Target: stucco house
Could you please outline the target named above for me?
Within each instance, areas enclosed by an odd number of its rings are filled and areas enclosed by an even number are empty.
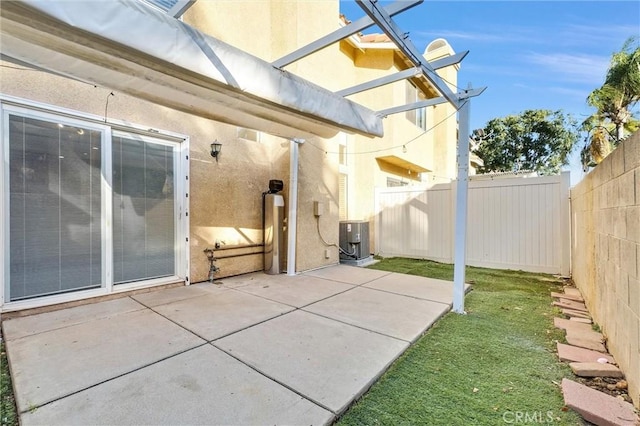
[[[0,82],[2,160],[0,170],[2,193],[0,229],[3,285],[0,289],[1,311],[26,309],[153,287],[207,281],[210,267],[204,248],[215,248],[219,278],[263,269],[262,195],[271,179],[283,180],[289,238],[288,269],[298,272],[338,263],[338,250],[322,241],[337,242],[340,219],[370,220],[374,214],[374,187],[407,182],[426,185],[455,178],[457,123],[454,109],[448,103],[384,117],[384,133],[369,113],[437,95],[426,78],[419,76],[337,98],[334,93],[409,67],[410,63],[388,38],[356,34],[281,68],[264,66],[346,24],[339,16],[339,1],[155,1],[156,7],[139,0],[114,2],[11,2],[0,5],[2,24]],[[447,42],[439,38],[428,46],[424,57],[434,61],[454,54]],[[455,91],[457,68],[455,64],[437,70]],[[73,24],[73,14],[92,22],[94,33]],[[223,145],[215,159],[210,149],[215,140]],[[321,217],[314,216],[314,201],[324,205]],[[340,108],[326,109],[325,97]]]

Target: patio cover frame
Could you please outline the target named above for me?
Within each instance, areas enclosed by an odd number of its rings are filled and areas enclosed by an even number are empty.
[[[273,66],[282,67],[305,57],[329,45],[352,35],[375,24],[385,33],[414,67],[385,77],[379,78],[335,93],[345,96],[420,75],[424,76],[441,96],[439,97],[378,111],[379,117],[447,102],[455,108],[458,114],[458,170],[457,174],[454,261],[454,286],[453,311],[464,314],[464,295],[466,256],[466,241],[468,208],[469,150],[468,136],[470,132],[470,99],[483,93],[486,87],[474,89],[470,86],[464,90],[454,93],[447,83],[436,73],[436,69],[459,63],[467,55],[468,51],[438,61],[428,62],[419,52],[408,36],[393,20],[392,16],[411,7],[421,4],[424,0],[399,1],[385,7],[380,7],[376,0],[355,0],[366,16],[273,62]]]
[[[466,89],[455,93],[435,71],[436,67],[452,65],[462,61],[467,51],[438,64],[426,61],[407,36],[393,21],[392,16],[419,4],[424,0],[399,1],[383,8],[374,0],[356,0],[366,16],[270,64],[205,34],[137,0],[114,0],[110,2],[43,2],[35,0],[24,0],[20,2],[6,2],[0,9],[3,56],[69,77],[104,85],[143,99],[219,121],[251,127],[291,139],[292,170],[297,165],[298,137],[305,132],[327,137],[340,130],[371,136],[383,136],[381,119],[390,114],[448,102],[458,111],[458,162],[454,268],[453,311],[464,314],[464,295],[469,155],[469,128],[470,98],[481,94],[484,89]],[[379,79],[334,93],[282,70],[284,66],[375,24],[388,36],[415,68],[397,75]],[[411,77],[421,74],[441,96],[437,98],[375,112],[345,98],[350,94]],[[213,114],[206,109],[212,105],[223,111]],[[146,42],[153,35],[154,44]],[[327,134],[327,128],[334,129],[332,134]],[[123,84],[116,84],[124,76]],[[158,89],[163,93],[153,96]]]

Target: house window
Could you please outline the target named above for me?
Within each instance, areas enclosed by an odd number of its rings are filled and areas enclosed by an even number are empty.
[[[406,112],[406,118],[422,130],[426,130],[427,126],[426,119],[426,107],[416,109],[412,110]],[[405,100],[407,104],[410,104],[424,100],[421,96],[421,92],[411,81],[407,80],[406,83],[406,98]]]
[[[399,179],[388,177],[387,178],[387,187],[397,187],[408,186],[408,182]]]
[[[339,179],[339,220],[342,221],[348,220],[348,175],[340,172]]]
[[[243,127],[238,127],[237,130],[237,134],[238,138],[243,139],[248,141],[259,142],[260,142],[260,132],[257,131],[252,129],[248,129]]]
[[[339,144],[339,165],[342,166],[347,166],[347,149],[346,144]]]
[[[184,241],[186,218],[179,214],[185,194],[184,184],[176,178],[186,166],[178,161],[182,147],[179,141],[119,131],[98,122],[2,104],[3,140],[5,164],[3,192],[2,233],[7,236],[4,248],[4,301],[17,302],[42,296],[59,297],[81,290],[108,293],[117,285],[128,288],[132,286],[176,281],[186,270],[186,257],[180,241]]]
[[[155,8],[160,10],[176,18],[180,18],[186,11],[190,7],[194,4],[196,0],[141,0],[145,3],[149,4]]]

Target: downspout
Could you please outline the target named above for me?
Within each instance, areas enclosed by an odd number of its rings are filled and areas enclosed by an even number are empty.
[[[288,247],[287,254],[287,275],[292,276],[296,275],[296,250],[297,228],[297,206],[298,184],[299,144],[305,143],[303,139],[290,139],[290,171],[289,194],[289,206],[287,224]]]

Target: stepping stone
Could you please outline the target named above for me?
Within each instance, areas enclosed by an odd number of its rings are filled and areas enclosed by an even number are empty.
[[[582,318],[589,319],[591,318],[589,314],[587,312],[579,311],[571,309],[563,309],[560,311],[566,315],[573,317],[578,317]]]
[[[551,292],[551,296],[555,298],[558,298],[564,300],[568,300],[580,302],[584,302],[584,300],[581,296],[577,296],[564,293]]]
[[[573,301],[565,300],[563,301],[557,302],[553,302],[553,305],[557,306],[561,308],[574,310],[577,311],[581,311],[587,313],[588,313],[588,310],[584,303],[577,302]]]
[[[562,389],[564,397],[565,405],[577,412],[587,421],[599,426],[634,426],[638,420],[638,416],[635,414],[633,405],[604,393],[567,379],[562,379]]]
[[[591,320],[587,318],[575,317],[571,317],[570,320],[571,321],[577,322],[585,324],[592,324],[592,322]]]
[[[579,347],[565,344],[557,342],[557,348],[558,356],[561,361],[570,362],[596,362],[600,358],[605,358],[611,364],[615,363],[614,358],[609,354]]]
[[[577,376],[584,377],[609,377],[620,378],[624,377],[622,371],[616,366],[609,364],[603,364],[596,362],[573,362],[568,365]]]
[[[554,323],[555,327],[565,330],[571,329],[589,331],[593,331],[591,325],[556,317],[554,319]]]
[[[564,293],[567,295],[577,296],[582,298],[582,296],[580,290],[575,287],[564,287]]]
[[[567,336],[566,338],[567,342],[571,345],[589,349],[600,352],[605,352],[606,350],[605,346],[601,343],[574,337]]]
[[[591,330],[584,330],[568,329],[566,332],[566,339],[569,344],[601,352],[607,352],[603,343],[604,337],[602,334]]]

